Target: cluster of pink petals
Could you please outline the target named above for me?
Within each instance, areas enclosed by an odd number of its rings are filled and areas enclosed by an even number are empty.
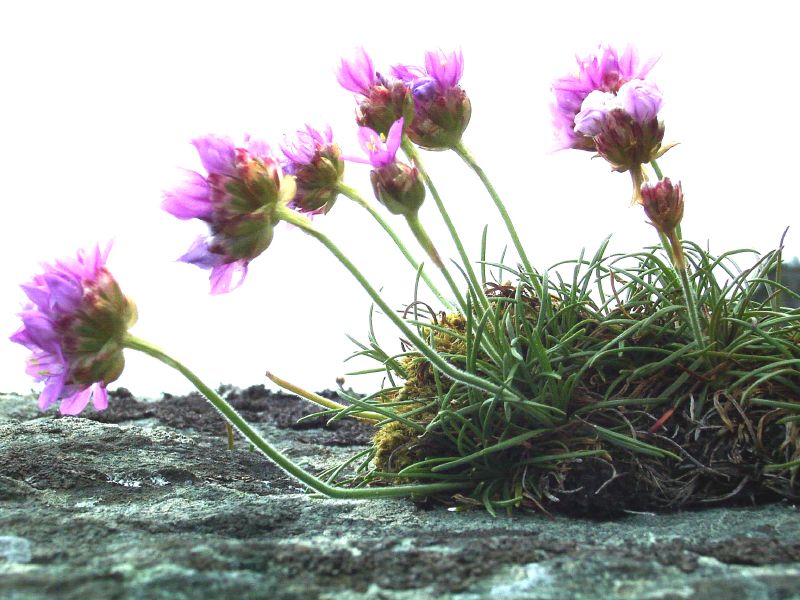
[[[281,148],[283,153],[287,160],[284,166],[287,173],[292,173],[296,165],[307,165],[311,163],[315,157],[333,145],[333,135],[331,127],[327,126],[323,133],[307,124],[305,130],[300,130],[296,132],[296,142],[289,142],[287,138]]]
[[[397,151],[401,145],[404,119],[400,117],[391,127],[385,141],[380,134],[367,127],[359,127],[358,136],[359,143],[362,149],[368,155],[368,160],[356,159],[350,159],[359,162],[368,162],[375,168],[385,166],[395,161]]]
[[[410,85],[415,94],[424,93],[429,84],[433,83],[440,92],[458,85],[463,74],[464,63],[462,50],[445,54],[442,50],[425,52],[424,68],[411,65],[396,65],[392,67],[392,74],[399,79]]]
[[[369,94],[370,88],[378,81],[372,60],[366,52],[363,47],[357,49],[355,59],[351,61],[347,61],[342,59],[340,68],[337,71],[337,79],[340,85],[351,92],[365,96]]]
[[[39,409],[44,410],[60,399],[60,413],[74,415],[80,413],[91,400],[96,409],[103,410],[109,405],[107,391],[103,382],[96,382],[85,385],[72,383],[71,370],[71,356],[74,351],[65,341],[62,330],[65,325],[75,320],[84,308],[86,288],[102,275],[108,275],[105,265],[110,247],[110,243],[103,251],[97,246],[89,252],[79,251],[75,260],[56,261],[53,265],[43,264],[44,272],[33,277],[32,281],[21,286],[31,303],[19,314],[24,325],[9,339],[23,345],[33,352],[28,360],[27,373],[37,381],[45,381],[45,386],[39,397]]]
[[[572,148],[591,149],[591,145],[587,145],[585,136],[575,131],[575,118],[581,112],[584,102],[591,93],[595,91],[617,94],[625,83],[634,80],[644,80],[659,58],[650,59],[641,65],[637,52],[630,45],[620,54],[612,47],[605,45],[599,47],[598,51],[584,58],[576,57],[578,68],[576,73],[560,78],[553,83],[552,88],[555,98],[552,108],[553,122],[556,132],[558,148]]]
[[[662,95],[658,87],[649,82],[637,79],[624,83],[616,94],[598,90],[592,91],[584,100],[580,111],[574,118],[574,132],[580,135],[591,137],[596,136],[601,130],[607,114],[613,110],[623,110],[640,123],[656,118],[662,104]]]

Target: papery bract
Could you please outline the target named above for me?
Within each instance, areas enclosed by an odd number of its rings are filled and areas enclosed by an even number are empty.
[[[98,245],[89,252],[79,251],[76,258],[43,265],[44,271],[22,287],[31,302],[20,315],[24,325],[9,339],[25,346],[33,352],[28,361],[27,372],[37,380],[46,382],[39,399],[39,406],[42,411],[60,399],[61,413],[73,415],[80,413],[91,399],[96,410],[106,409],[108,401],[106,386],[118,378],[124,369],[123,344],[128,328],[135,323],[137,314],[134,303],[123,295],[117,283],[105,266],[110,245],[101,251]]]
[[[284,177],[282,168],[267,144],[262,141],[246,138],[244,147],[237,147],[230,138],[210,135],[192,140],[208,173],[204,176],[195,172],[188,172],[188,178],[183,184],[164,194],[163,208],[180,219],[197,218],[207,223],[210,230],[209,236],[198,239],[179,260],[211,270],[211,292],[215,294],[228,292],[240,285],[244,279],[250,261],[265,251],[273,239],[274,227],[278,223],[277,207],[288,203],[295,195],[294,177]]]

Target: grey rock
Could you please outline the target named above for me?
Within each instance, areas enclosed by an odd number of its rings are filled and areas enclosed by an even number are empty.
[[[480,510],[457,512],[442,507],[418,505],[409,500],[347,501],[313,498],[285,474],[238,439],[234,451],[227,448],[224,430],[210,421],[174,424],[157,406],[128,399],[127,412],[65,418],[38,413],[33,397],[0,395],[0,599],[54,598],[65,599],[119,598],[426,599],[475,600],[485,598],[554,599],[589,598],[662,599],[695,598],[800,599],[800,511],[788,503],[660,514],[631,514],[618,520],[598,521],[531,514],[492,517]],[[289,421],[252,407],[256,427],[300,463],[322,470],[354,452],[358,445],[347,446],[344,432],[363,444],[363,432],[312,426],[294,427]]]

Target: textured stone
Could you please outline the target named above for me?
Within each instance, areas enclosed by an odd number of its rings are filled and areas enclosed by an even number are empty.
[[[92,598],[449,599],[511,598],[530,599],[593,598],[669,599],[685,598],[800,599],[800,511],[789,503],[664,514],[634,514],[608,522],[528,514],[492,517],[480,510],[457,512],[408,500],[348,501],[314,498],[240,439],[230,452],[220,418],[196,397],[141,402],[122,392],[111,400],[111,410],[71,419],[37,413],[32,397],[0,395],[0,598]],[[363,425],[293,424],[311,408],[291,397],[265,395],[262,388],[232,392],[238,405],[264,434],[301,463],[322,469],[355,452],[370,433]]]

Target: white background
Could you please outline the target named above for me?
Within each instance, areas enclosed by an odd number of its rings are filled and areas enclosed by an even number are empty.
[[[592,250],[611,232],[614,249],[631,251],[656,240],[639,208],[629,208],[629,176],[610,173],[606,164],[578,151],[552,152],[549,105],[551,80],[575,69],[574,54],[588,54],[600,42],[637,45],[643,55],[662,55],[651,76],[665,94],[666,140],[682,142],[660,161],[666,175],[683,181],[686,198],[684,236],[722,251],[742,246],[770,250],[788,225],[787,256],[800,255],[796,169],[798,82],[795,19],[790,3],[610,2],[529,3],[461,2],[225,2],[6,2],[0,9],[0,193],[3,234],[0,238],[0,391],[29,391],[32,384],[24,373],[25,349],[8,342],[24,297],[18,286],[40,269],[37,264],[113,238],[110,267],[126,293],[137,301],[141,318],[132,332],[166,349],[215,386],[222,381],[242,386],[263,382],[266,368],[312,390],[333,387],[336,376],[360,365],[342,362],[352,349],[345,332],[365,340],[369,300],[332,257],[300,231],[281,226],[269,251],[253,262],[245,285],[230,295],[209,297],[208,272],[175,261],[203,229],[198,223],[180,222],[159,209],[162,191],[179,181],[179,167],[200,168],[190,138],[207,133],[262,136],[275,145],[305,123],[320,126],[330,122],[344,151],[356,152],[353,96],[337,86],[334,73],[341,56],[352,57],[355,46],[364,45],[380,71],[395,63],[422,63],[424,50],[463,48],[466,66],[462,84],[473,102],[473,119],[464,137],[505,200],[534,263],[541,268],[576,255],[582,246]],[[363,210],[342,198],[330,215],[316,220],[398,308],[412,298],[413,274]],[[427,155],[427,165],[465,241],[476,257],[482,226],[490,224],[490,256],[498,256],[507,239],[490,201],[473,175],[451,154]],[[187,391],[190,385],[154,360],[128,352],[128,367],[118,383],[145,397]],[[445,256],[455,257],[430,199],[421,214]],[[345,180],[370,196],[366,169],[350,165]],[[397,335],[387,328],[382,341],[390,351],[398,349]],[[347,383],[364,392],[379,381],[350,379]]]

